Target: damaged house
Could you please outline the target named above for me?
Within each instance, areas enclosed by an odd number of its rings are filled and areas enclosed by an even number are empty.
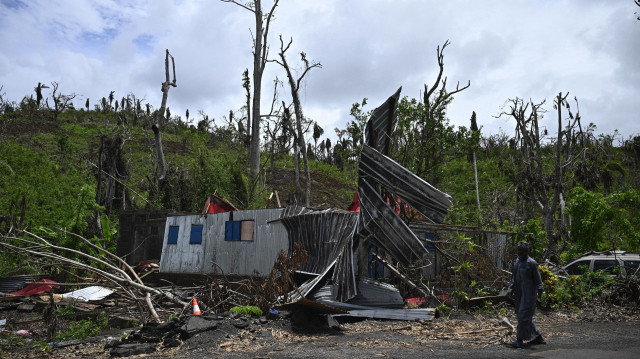
[[[281,221],[287,229],[290,245],[301,242],[311,259],[304,271],[316,273],[315,277],[308,280],[296,291],[290,294],[289,300],[293,302],[308,299],[324,304],[349,310],[351,316],[355,311],[373,307],[402,307],[403,301],[396,288],[368,279],[370,253],[372,248],[381,256],[386,257],[388,267],[393,269],[392,263],[407,267],[419,262],[426,266],[428,251],[425,244],[399,216],[395,209],[400,201],[410,206],[429,223],[441,223],[451,204],[451,197],[435,188],[388,157],[391,135],[396,125],[395,111],[400,95],[400,89],[373,113],[366,126],[366,142],[361,153],[357,199],[359,203],[358,213],[335,210],[315,211],[307,209],[287,208],[283,213]],[[377,315],[389,318],[394,316]]]
[[[256,271],[260,273],[268,273],[281,250],[287,251],[288,245],[286,229],[278,220],[285,209],[239,210],[219,197],[212,195],[207,201],[201,214],[171,216],[167,217],[160,266],[160,273],[190,273],[212,275],[220,274],[249,276]]]
[[[210,205],[199,215],[175,216],[167,218],[160,265],[160,272],[171,273],[229,274],[250,275],[256,271],[268,274],[280,250],[291,252],[297,242],[307,251],[308,259],[302,271],[309,278],[285,299],[290,303],[315,302],[352,311],[373,307],[395,308],[405,303],[395,287],[369,279],[372,269],[370,265],[373,256],[393,273],[402,276],[397,267],[406,268],[416,265],[428,267],[430,263],[425,237],[418,237],[415,233],[426,233],[410,228],[400,217],[397,208],[401,205],[408,206],[423,218],[421,223],[437,226],[445,218],[453,199],[420,178],[388,157],[392,134],[397,124],[396,110],[401,88],[381,106],[374,110],[365,128],[366,142],[361,152],[357,198],[359,208],[357,212],[334,209],[318,210],[294,206],[285,208],[241,211],[234,208],[208,214]]]

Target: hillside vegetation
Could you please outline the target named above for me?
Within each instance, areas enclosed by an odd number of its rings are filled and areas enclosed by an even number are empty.
[[[80,246],[70,238],[56,234],[50,229],[58,227],[91,238],[105,248],[114,249],[119,212],[126,209],[145,208],[171,209],[182,212],[200,212],[208,195],[215,193],[243,209],[264,208],[271,193],[278,190],[284,205],[296,203],[295,168],[290,139],[285,132],[265,136],[260,174],[255,182],[249,179],[246,139],[241,120],[223,118],[218,125],[204,114],[190,123],[168,113],[160,126],[167,171],[164,179],[158,179],[154,135],[151,128],[154,113],[148,104],[144,111],[140,101],[131,95],[122,99],[120,107],[105,99],[94,109],[76,109],[71,105],[56,110],[27,96],[19,103],[0,100],[0,231],[16,233],[23,229],[55,237],[61,245]],[[584,251],[617,248],[630,251],[640,250],[640,203],[638,167],[640,162],[640,136],[625,138],[619,134],[595,135],[595,125],[570,128],[566,119],[580,115],[571,113],[566,100],[559,97],[562,136],[535,133],[528,120],[535,114],[518,99],[512,101],[512,112],[504,115],[522,123],[522,130],[512,137],[505,134],[483,135],[475,124],[475,113],[470,128],[451,126],[446,115],[446,106],[453,98],[445,96],[443,102],[434,103],[402,98],[398,107],[398,126],[393,140],[391,157],[399,163],[453,197],[454,203],[445,222],[519,233],[516,238],[531,241],[534,256],[565,260]],[[307,146],[311,172],[311,207],[347,209],[357,188],[357,160],[364,141],[364,127],[369,115],[365,100],[351,108],[353,119],[345,129],[335,129],[339,139],[333,145],[329,139],[319,141],[323,130],[309,126]],[[27,272],[31,264],[23,257],[7,252],[2,254],[0,274]],[[477,167],[477,191],[473,164]],[[301,169],[300,181],[304,189],[304,176]]]

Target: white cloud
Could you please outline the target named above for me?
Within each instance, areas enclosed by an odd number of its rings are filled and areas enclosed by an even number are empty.
[[[431,86],[437,74],[436,47],[448,39],[452,42],[443,55],[449,90],[471,81],[471,88],[456,95],[449,109],[449,116],[454,124],[468,126],[471,111],[475,111],[486,133],[511,132],[512,124],[505,120],[493,118],[507,99],[517,97],[550,103],[560,90],[579,97],[584,122],[596,122],[600,131],[609,132],[616,128],[626,134],[638,134],[640,63],[640,22],[635,19],[633,2],[616,2],[492,0],[482,2],[423,0],[388,1],[384,0],[320,1],[294,0],[279,3],[270,31],[270,55],[275,58],[279,47],[278,34],[294,40],[287,57],[293,66],[299,66],[298,52],[305,51],[309,57],[324,66],[309,73],[302,95],[306,115],[320,122],[327,135],[334,136],[333,127],[345,128],[352,103],[369,98],[367,109],[373,109],[402,85],[404,96],[419,97],[425,83]],[[168,104],[174,114],[183,115],[188,107],[193,119],[201,108],[212,118],[220,118],[244,105],[244,90],[241,86],[242,71],[252,69],[251,34],[253,14],[233,4],[199,0],[129,0],[55,1],[27,1],[5,1],[0,4],[0,32],[11,35],[0,38],[0,84],[9,99],[18,101],[31,93],[37,82],[59,81],[62,91],[80,94],[80,108],[87,96],[94,102],[114,89],[117,98],[132,93],[158,107],[161,98],[160,85],[164,80],[164,55],[167,48],[175,56],[178,87],[171,89]],[[263,108],[270,105],[273,78],[286,79],[276,64],[269,62],[263,81]],[[289,102],[289,89],[280,88],[281,98]],[[265,9],[272,3],[264,0]]]

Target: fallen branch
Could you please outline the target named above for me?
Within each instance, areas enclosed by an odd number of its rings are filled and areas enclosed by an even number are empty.
[[[39,241],[37,242],[22,238],[14,237],[4,237],[7,239],[24,243],[30,245],[27,247],[21,247],[11,244],[6,241],[0,241],[0,243],[3,247],[40,257],[48,258],[59,263],[62,263],[91,272],[111,282],[116,286],[121,288],[126,294],[136,300],[139,298],[134,294],[133,289],[143,293],[145,302],[150,313],[157,322],[161,321],[151,300],[151,295],[158,295],[163,297],[176,304],[186,307],[190,304],[183,301],[172,293],[159,290],[145,285],[135,271],[135,270],[120,258],[109,252],[95,245],[85,238],[79,235],[58,229],[63,232],[81,240],[106,257],[96,257],[83,252],[69,248],[54,245],[43,238],[27,231],[23,232]],[[104,269],[100,269],[86,263],[66,257],[54,252],[67,252],[86,259],[95,263],[102,265]],[[110,261],[109,259],[114,260],[123,265],[133,275],[131,276],[126,272]],[[47,250],[53,250],[49,253]]]
[[[442,303],[441,299],[437,297],[433,291],[423,285],[418,285],[416,284],[389,263],[384,259],[376,253],[374,251],[373,256],[386,267],[395,275],[401,280],[412,288],[418,291],[425,297],[430,296],[437,300],[439,304]]]

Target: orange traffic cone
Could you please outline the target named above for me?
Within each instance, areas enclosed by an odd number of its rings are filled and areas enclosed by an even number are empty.
[[[201,312],[196,299],[194,296],[193,301],[193,315],[201,315]]]

